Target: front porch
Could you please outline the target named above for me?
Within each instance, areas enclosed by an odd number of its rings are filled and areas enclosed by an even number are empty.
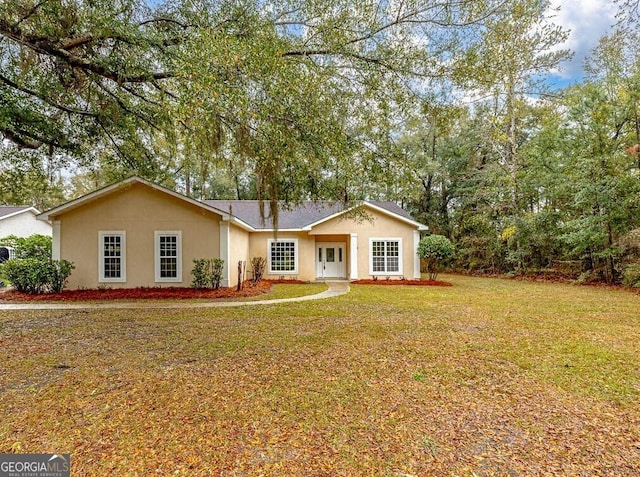
[[[357,272],[358,268],[357,257],[357,234],[342,235],[315,235],[315,274],[317,280],[336,279],[346,280],[349,279],[357,279]]]

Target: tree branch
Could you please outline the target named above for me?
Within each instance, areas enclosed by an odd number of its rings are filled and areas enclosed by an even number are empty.
[[[41,6],[49,0],[43,0],[32,7],[27,13],[27,14],[22,17],[18,22],[16,22],[15,26],[17,26],[24,21],[31,17],[40,7]]]
[[[152,23],[159,23],[163,22],[177,25],[184,29],[188,29],[194,25],[189,24],[185,24],[178,21],[174,19],[165,17],[157,17],[138,23],[138,26],[145,26]]]
[[[95,114],[88,111],[80,110],[68,107],[64,105],[60,104],[45,96],[33,90],[23,87],[1,74],[0,75],[0,81],[11,87],[31,96],[35,97],[49,105],[55,108],[68,113],[73,114],[85,116],[96,116]]]
[[[99,82],[96,82],[96,85],[103,91],[113,98],[120,107],[125,111],[135,117],[136,117],[154,129],[159,131],[160,129],[149,119],[143,115],[133,110],[126,105],[123,100],[105,86]]]
[[[1,131],[5,138],[17,145],[19,148],[26,149],[31,149],[35,150],[42,146],[44,142],[36,140],[30,140],[25,138],[14,131],[10,129],[6,128],[2,128]]]
[[[68,41],[61,46],[62,49],[68,51],[83,45],[93,42],[96,38],[92,35],[86,35],[88,36],[81,37],[74,39]]]
[[[0,33],[18,43],[38,53],[48,56],[56,57],[61,59],[71,66],[94,73],[119,84],[128,83],[141,83],[148,82],[152,80],[160,80],[169,78],[174,75],[169,72],[159,72],[135,75],[128,75],[113,71],[79,56],[73,54],[62,47],[56,45],[50,38],[44,37],[36,37],[26,34],[17,26],[10,25],[6,20],[0,18]],[[88,36],[70,42],[72,46],[75,41],[79,45],[94,40]]]

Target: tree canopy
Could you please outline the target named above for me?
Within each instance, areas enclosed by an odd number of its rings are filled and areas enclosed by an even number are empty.
[[[135,173],[197,198],[257,198],[270,201],[274,216],[276,200],[331,199],[347,202],[364,198],[396,200],[437,233],[455,243],[457,266],[464,269],[521,273],[553,269],[614,282],[640,259],[628,242],[639,227],[640,122],[638,108],[640,61],[637,51],[637,1],[618,0],[619,24],[603,38],[586,63],[584,80],[567,88],[551,90],[545,78],[572,54],[561,47],[567,33],[555,25],[548,0],[410,0],[393,2],[337,0],[169,0],[159,4],[137,0],[0,0],[0,166],[0,202],[29,203],[45,208]]]
[[[348,171],[344,166],[358,156],[362,167],[349,171],[360,176],[392,121],[410,103],[418,100],[427,81],[444,78],[486,18],[499,13],[499,1],[373,2],[324,0],[316,1],[169,1],[152,8],[140,0],[47,0],[6,0],[0,3],[0,53],[2,57],[0,133],[20,148],[38,149],[49,155],[61,150],[76,164],[113,165],[123,174],[134,172],[165,183],[173,178],[191,195],[195,183],[202,189],[213,169],[221,165],[234,176],[252,174],[258,193],[266,198],[296,199],[305,196],[348,194],[346,177],[327,176],[326,171]]]

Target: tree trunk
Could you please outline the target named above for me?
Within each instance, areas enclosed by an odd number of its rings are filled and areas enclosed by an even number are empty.
[[[243,261],[238,261],[238,276],[237,287],[237,291],[239,291],[243,289],[244,279],[243,274],[244,276],[245,262]]]

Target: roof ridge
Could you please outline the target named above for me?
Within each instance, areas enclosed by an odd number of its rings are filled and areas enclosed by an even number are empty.
[[[206,201],[231,202],[260,202],[260,199],[200,199]],[[333,203],[339,203],[343,201],[337,199],[333,200],[328,199],[318,200],[307,199],[298,202],[306,203],[304,202],[311,203],[320,203],[324,202]],[[294,204],[297,201],[292,201],[278,200],[278,202],[283,203],[290,203]],[[262,202],[267,203],[271,200],[268,199],[263,199]]]

